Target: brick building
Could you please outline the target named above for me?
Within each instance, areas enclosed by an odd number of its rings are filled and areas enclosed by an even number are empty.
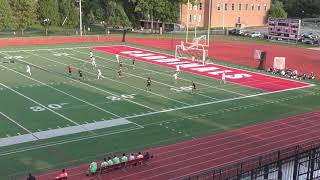
[[[261,26],[265,25],[267,21],[267,15],[271,4],[271,0],[212,0],[210,8],[210,0],[199,0],[198,5],[190,5],[189,9],[187,4],[182,4],[180,8],[180,21],[182,25],[186,26],[188,20],[189,22],[189,27],[193,27],[197,24],[197,20],[200,27],[208,26],[210,20],[209,15],[211,10],[211,27],[240,27]]]

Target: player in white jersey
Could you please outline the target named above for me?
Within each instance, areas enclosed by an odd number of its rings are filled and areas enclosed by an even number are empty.
[[[179,74],[180,70],[180,66],[178,65],[176,65],[176,72],[178,72]]]
[[[104,76],[102,74],[100,69],[98,69],[98,74],[97,79],[104,78]]]
[[[90,59],[92,59],[93,55],[93,53],[90,49]]]
[[[223,82],[224,85],[226,83],[225,78],[226,74],[225,76],[225,72],[224,70],[221,76],[221,80],[223,80],[220,82]]]
[[[119,65],[120,61],[120,57],[119,54],[116,54],[116,59]]]
[[[31,77],[31,69],[29,65],[27,65],[26,68],[27,69],[26,71]]]
[[[92,66],[95,67],[96,67],[95,56],[92,56],[91,61]]]
[[[178,77],[179,72],[175,72],[173,75],[175,82],[176,83],[177,83]]]

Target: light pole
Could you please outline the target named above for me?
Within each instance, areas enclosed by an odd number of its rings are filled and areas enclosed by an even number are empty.
[[[79,24],[80,28],[80,36],[82,36],[82,0],[79,0],[79,11],[80,25]]]

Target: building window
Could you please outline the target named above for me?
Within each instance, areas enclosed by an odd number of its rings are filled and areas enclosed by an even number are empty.
[[[247,12],[248,10],[248,4],[246,4],[245,9]]]
[[[259,3],[258,6],[258,11],[260,11],[261,7]]]
[[[202,10],[202,3],[199,3],[199,9]]]
[[[242,9],[242,4],[239,4],[239,11],[243,10]]]
[[[196,22],[197,22],[197,15],[194,15],[193,21]]]
[[[234,3],[232,3],[232,11],[234,11],[235,7]]]
[[[198,6],[199,5],[194,5],[193,8],[195,10],[197,10]]]
[[[198,21],[200,24],[201,20],[201,15],[198,15]]]
[[[225,5],[224,10],[227,11],[228,9],[228,4],[226,2]]]
[[[267,6],[268,5],[264,4],[264,11],[267,11]]]
[[[220,4],[217,4],[217,10],[220,11],[221,9]]]
[[[254,4],[251,4],[251,10],[254,11]]]
[[[190,15],[189,17],[189,21],[191,24],[192,20],[192,15]]]
[[[191,9],[192,11],[193,6],[190,2],[188,5],[190,11]]]

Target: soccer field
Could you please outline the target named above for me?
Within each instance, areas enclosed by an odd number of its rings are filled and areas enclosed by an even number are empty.
[[[316,85],[309,87],[270,92],[242,85],[238,83],[221,83],[220,80],[182,71],[176,83],[172,76],[175,70],[167,67],[136,60],[134,67],[130,58],[122,57],[123,65],[123,78],[118,77],[118,64],[114,54],[110,54],[100,51],[93,51],[96,58],[97,68],[92,67],[89,61],[89,52],[93,47],[113,45],[105,43],[84,43],[80,44],[50,45],[42,46],[9,47],[0,49],[0,174],[7,179],[15,179],[25,176],[28,172],[39,173],[64,168],[99,159],[117,153],[145,150],[149,148],[215,133],[266,121],[315,110],[320,108],[320,96],[318,81],[308,82]],[[195,81],[198,90],[195,94],[191,94],[191,81]],[[146,89],[146,81],[149,76],[152,80],[151,92]],[[101,70],[105,78],[97,79],[97,69]],[[67,67],[70,63],[74,69],[70,76],[67,72]],[[30,64],[32,76],[26,73],[26,64]],[[150,48],[142,47],[149,50],[166,53],[173,53]],[[83,78],[79,80],[78,69],[83,72]],[[245,67],[228,64],[222,64],[226,66],[233,66],[241,69]],[[15,63],[9,63],[11,59],[15,59]],[[133,47],[141,47],[130,44]]]

